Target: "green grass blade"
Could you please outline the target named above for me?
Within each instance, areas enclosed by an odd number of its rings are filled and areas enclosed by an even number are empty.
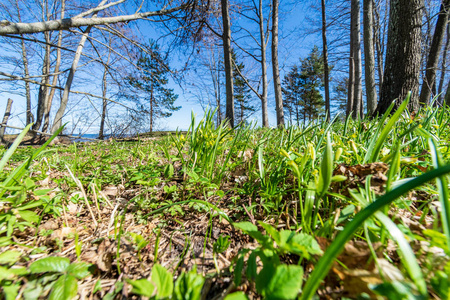
[[[394,114],[385,126],[384,125],[384,122],[393,107],[394,103],[391,104],[391,105],[384,115],[382,120],[381,120],[377,131],[373,137],[369,146],[366,153],[363,163],[369,163],[376,162],[383,144],[385,141],[389,133],[403,112],[406,108],[410,100],[411,94],[410,91],[405,99]],[[378,137],[378,133],[383,126],[384,126],[381,132]]]
[[[30,123],[30,124],[26,126],[22,132],[20,133],[11,146],[8,150],[4,155],[0,161],[0,172],[1,172],[6,164],[17,148],[29,130],[33,124],[34,123]]]
[[[328,273],[335,259],[343,249],[346,243],[363,224],[365,221],[381,208],[389,204],[399,197],[411,190],[431,180],[444,175],[450,172],[450,165],[446,165],[426,173],[396,188],[382,196],[355,215],[354,219],[345,226],[344,230],[340,233],[329,247],[322,258],[321,258],[307,281],[300,299],[308,300],[312,299],[320,284],[323,279]]]
[[[446,235],[448,248],[450,249],[450,203],[449,198],[448,183],[447,179],[445,175],[444,175],[437,178],[437,185],[439,193],[439,200],[441,204],[441,215],[443,230],[444,234]],[[443,164],[442,158],[437,148],[435,141],[429,138],[429,144],[431,152],[432,160],[434,168],[436,169],[442,166]]]
[[[328,134],[327,132],[326,145],[321,163],[319,173],[319,180],[317,189],[318,197],[319,199],[323,197],[327,191],[330,185],[333,171],[333,161],[334,155],[332,149],[331,141],[329,132]]]
[[[379,211],[375,213],[376,218],[381,222],[389,233],[392,238],[397,244],[399,248],[399,252],[401,253],[400,258],[410,277],[413,281],[421,294],[425,296],[427,295],[427,288],[425,280],[423,274],[415,256],[409,244],[400,230],[392,220],[384,214]]]

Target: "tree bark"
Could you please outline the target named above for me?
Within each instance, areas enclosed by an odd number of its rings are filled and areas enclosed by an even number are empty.
[[[12,106],[13,100],[9,98],[7,104],[3,119],[1,125],[3,125],[4,126],[0,126],[0,139],[3,143],[4,142],[4,138],[3,140],[5,130],[10,114],[10,113]]]
[[[33,122],[34,122],[34,116],[31,110],[31,96],[30,83],[26,81],[25,82],[26,106],[26,123],[27,125]],[[25,42],[23,38],[23,35],[21,35],[21,41],[22,59],[24,70],[24,75],[25,77],[29,77],[29,66],[27,53],[25,45]],[[21,16],[18,1],[16,1],[16,3],[18,18],[19,22],[21,22]]]
[[[446,27],[448,22],[448,11],[450,8],[450,0],[443,0],[440,9],[439,15],[436,24],[434,33],[428,55],[426,66],[425,78],[424,78],[420,95],[419,102],[424,104],[428,104],[432,96],[432,92],[435,87],[437,66],[439,61],[440,48],[441,49]]]
[[[364,37],[363,35],[364,43],[365,67],[365,82],[366,92],[367,114],[372,115],[376,109],[377,103],[377,93],[375,83],[375,60],[374,51],[373,18],[373,0],[364,0],[363,4],[364,6],[364,15],[363,19],[364,25]]]
[[[354,78],[354,89],[353,100],[352,117],[355,119],[362,116],[363,105],[362,104],[362,71],[361,54],[360,21],[360,0],[351,0],[351,26],[352,44],[351,44],[353,56]]]
[[[347,98],[346,113],[346,117],[348,117],[352,115],[354,98],[354,77],[355,79],[354,72],[354,66],[353,49],[352,44],[353,46],[353,36],[354,35],[350,34],[350,47],[349,68],[348,85]]]
[[[278,18],[279,0],[272,0],[273,7],[272,18],[272,41],[271,45],[272,51],[272,61],[273,77],[275,97],[276,104],[277,126],[282,127],[284,126],[284,114],[282,98],[281,82],[280,75],[278,59]]]
[[[57,53],[52,84],[54,86],[56,86],[58,82],[58,74],[61,63],[61,53],[62,37],[63,31],[61,30],[58,34]],[[49,128],[50,124],[50,114],[53,100],[56,90],[56,88],[52,87],[50,93],[48,97],[47,103],[44,115],[44,123],[42,131],[46,133]],[[64,18],[65,10],[65,0],[61,0],[61,18]]]
[[[418,96],[420,71],[421,43],[422,9],[424,4],[424,0],[391,0],[386,57],[386,62],[381,97],[376,112],[380,114],[384,114],[391,103],[395,99],[399,99],[396,103],[394,108],[395,110],[406,97],[410,90],[412,94],[408,110],[416,112],[419,107]]]
[[[259,29],[260,33],[261,53],[261,60],[262,82],[262,94],[260,95],[262,112],[262,123],[263,127],[269,127],[268,110],[268,105],[267,101],[268,95],[268,87],[267,72],[266,49],[267,44],[266,43],[264,28],[263,8],[263,4],[262,0],[259,0]]]
[[[221,0],[221,8],[223,27],[223,33],[222,37],[223,41],[224,59],[225,72],[226,86],[226,119],[230,127],[234,127],[234,112],[233,81],[233,70],[232,66],[231,43],[231,34],[229,14],[229,5],[228,0]]]
[[[438,104],[442,105],[443,103],[443,86],[445,78],[446,73],[447,55],[448,50],[450,43],[450,24],[447,25],[446,33],[447,37],[446,38],[446,42],[443,50],[442,59],[441,75],[440,77],[438,91]]]
[[[44,35],[47,43],[45,47],[45,51],[42,69],[42,74],[43,76],[41,80],[42,86],[41,84],[39,88],[38,99],[38,103],[36,116],[36,120],[32,127],[33,130],[40,130],[43,120],[44,115],[46,110],[47,103],[49,90],[48,86],[49,84],[49,78],[48,73],[49,75],[50,61],[50,53],[51,49],[49,43],[50,41],[49,32],[45,32]]]
[[[63,95],[60,102],[60,106],[55,116],[52,128],[52,133],[56,132],[62,125],[62,119],[64,115],[68,102],[70,90],[79,61],[86,41],[92,27],[93,26],[88,26],[84,32],[82,36],[76,51],[75,55],[65,86],[64,90]]]
[[[329,77],[328,51],[327,39],[326,32],[327,26],[326,15],[326,11],[325,0],[321,0],[322,20],[322,33],[323,53],[324,75],[325,104],[326,116],[326,120],[329,121],[331,112],[330,103]]]
[[[445,96],[445,103],[449,108],[450,106],[450,81],[447,85],[447,88]]]
[[[383,73],[384,75],[383,66],[383,56],[384,42],[383,43],[382,41],[381,34],[380,15],[378,10],[376,6],[374,6],[374,20],[375,32],[374,36],[375,40],[375,45],[377,62],[378,80],[378,89],[379,87],[378,94],[380,99],[381,97],[381,89],[383,82]]]

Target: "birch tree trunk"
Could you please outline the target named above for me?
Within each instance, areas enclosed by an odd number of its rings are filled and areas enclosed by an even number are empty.
[[[221,0],[221,8],[223,27],[223,33],[222,37],[223,41],[224,59],[225,72],[226,86],[226,113],[225,117],[230,127],[234,127],[234,108],[233,85],[233,70],[232,66],[231,45],[231,34],[229,14],[229,5],[228,0]]]
[[[64,90],[63,95],[60,102],[60,106],[55,116],[52,128],[52,133],[56,132],[62,125],[62,119],[64,115],[68,102],[70,90],[79,61],[86,41],[92,27],[93,26],[88,26],[84,32],[78,45],[67,80],[65,86]]]
[[[353,106],[352,113],[352,117],[355,119],[362,116],[363,105],[362,104],[362,74],[361,51],[360,24],[360,0],[351,0],[351,28],[352,42],[351,46],[353,50],[354,84]]]
[[[323,54],[324,74],[325,104],[326,116],[326,120],[329,121],[331,112],[330,103],[329,77],[328,51],[327,39],[326,32],[327,26],[326,15],[326,11],[325,0],[321,0],[322,20],[322,32]]]
[[[435,29],[430,48],[429,49],[428,58],[426,64],[426,69],[419,100],[420,103],[427,104],[430,102],[430,98],[434,95],[432,95],[433,88],[435,91],[436,73],[437,67],[439,60],[440,49],[441,49],[446,27],[448,22],[448,11],[450,8],[450,0],[443,0],[440,9],[439,15],[436,24]]]
[[[266,49],[267,45],[265,37],[264,25],[263,10],[263,4],[262,0],[259,0],[259,29],[260,33],[261,55],[261,60],[262,82],[262,94],[260,95],[262,112],[262,123],[263,127],[269,127],[268,110],[268,106],[267,102],[268,92],[267,68],[266,53]]]
[[[390,6],[388,35],[386,56],[386,60],[381,97],[376,111],[381,115],[385,112],[393,100],[397,99],[395,106],[395,110],[406,97],[410,90],[412,93],[411,100],[409,104],[410,111],[416,112],[419,107],[418,95],[420,71],[421,43],[422,9],[424,4],[424,0],[391,0]]]
[[[377,103],[377,93],[375,83],[375,60],[374,51],[373,18],[373,0],[364,0],[363,4],[364,6],[363,23],[364,21],[364,33],[363,37],[364,41],[365,69],[365,84],[366,92],[367,114],[372,115],[376,109]]]
[[[278,58],[278,18],[279,0],[272,0],[273,7],[272,18],[272,41],[271,45],[272,51],[272,61],[273,77],[275,98],[276,104],[277,126],[282,127],[284,126],[284,115],[282,97],[281,83],[279,67]]]

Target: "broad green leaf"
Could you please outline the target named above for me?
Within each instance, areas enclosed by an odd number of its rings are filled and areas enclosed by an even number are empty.
[[[74,262],[76,263],[72,263],[67,269],[67,273],[71,274],[72,275],[78,279],[82,279],[90,275],[91,273],[89,269],[92,265],[88,263],[84,262]]]
[[[256,240],[262,245],[267,246],[269,241],[269,237],[264,235],[258,230],[257,226],[249,222],[242,222],[238,223],[233,223],[233,226],[241,230],[248,235]]]
[[[31,273],[35,273],[56,272],[65,272],[69,266],[71,261],[67,258],[63,257],[46,257],[32,263],[29,268]]]
[[[13,268],[10,267],[8,268],[1,266],[0,267],[0,281],[5,280],[12,280],[16,278],[17,276],[21,276],[27,274],[28,272],[26,268],[25,267]]]
[[[46,195],[54,189],[38,189],[40,190],[36,190],[33,192],[35,196],[42,196]]]
[[[156,288],[153,283],[152,283],[146,279],[132,280],[126,279],[127,282],[132,286],[132,290],[131,292],[135,294],[147,297],[151,297],[155,295],[155,292]]]
[[[411,300],[418,299],[416,300],[423,299],[420,296],[413,294],[413,288],[409,284],[397,281],[392,282],[388,282],[377,285],[371,288],[375,293],[385,297],[390,300],[405,300],[403,299]]]
[[[5,297],[4,299],[7,300],[13,300],[17,299],[21,285],[20,283],[13,283],[9,284],[2,284],[3,293]]]
[[[262,295],[268,300],[283,299],[295,299],[301,290],[302,283],[303,277],[303,270],[300,266],[294,265],[280,265],[276,267],[275,272],[266,287],[263,291]]]
[[[291,232],[286,230],[280,232],[284,240],[283,245],[283,249],[288,252],[302,256],[305,256],[305,258],[309,259],[310,255],[319,255],[324,253],[320,248],[319,244],[317,242],[312,236],[302,233],[295,234],[295,232]]]
[[[6,264],[11,265],[18,261],[20,258],[22,254],[22,253],[18,251],[9,250],[0,254],[0,263],[1,265],[5,265]]]
[[[39,222],[39,215],[36,213],[32,211],[28,210],[22,210],[24,211],[19,211],[19,213],[20,217],[26,221],[31,223],[35,223]]]
[[[244,255],[240,254],[238,259],[234,267],[234,282],[236,286],[239,286],[241,283],[243,267],[244,267]]]
[[[200,299],[201,293],[202,288],[205,280],[202,275],[197,275],[195,271],[191,271],[187,273],[183,272],[178,278],[175,283],[173,295],[173,299],[178,300],[196,300]]]
[[[152,269],[151,280],[154,284],[157,290],[157,299],[161,299],[170,297],[172,295],[173,291],[173,277],[171,273],[166,269],[159,264],[155,264]]]
[[[241,291],[237,292],[235,292],[231,294],[229,294],[223,299],[226,300],[247,300],[249,299],[245,293]]]
[[[261,225],[272,238],[278,245],[280,242],[280,235],[278,231],[272,226],[268,224],[261,221],[257,222]]]
[[[77,296],[78,285],[77,280],[75,277],[67,274],[64,274],[56,281],[52,289],[52,291],[50,295],[49,300],[70,300]]]

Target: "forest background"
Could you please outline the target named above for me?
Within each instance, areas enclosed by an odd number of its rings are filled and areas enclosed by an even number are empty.
[[[307,123],[326,113],[328,99],[332,116],[339,112],[345,115],[358,110],[361,116],[376,111],[373,102],[381,98],[383,74],[388,68],[386,60],[390,7],[402,5],[402,1],[336,1],[255,1],[171,1],[167,2],[131,1],[35,1],[1,0],[1,36],[0,111],[5,110],[9,97],[13,102],[9,124],[21,128],[32,121],[34,130],[45,132],[55,131],[58,125],[69,121],[66,132],[74,134],[122,135],[159,129],[188,129],[191,110],[199,114],[209,108],[218,110],[216,117],[217,123],[233,115],[233,124],[256,121],[261,126],[280,125],[281,114],[285,125]],[[447,52],[449,41],[447,21],[449,1],[423,0],[414,2],[411,6],[420,7],[420,15],[410,16],[420,20],[420,34],[416,38],[420,69],[416,74],[417,88],[431,87],[426,103],[435,95],[441,95],[435,104],[443,104],[448,83]],[[7,32],[15,23],[50,22],[54,20],[87,20],[117,18],[113,23],[84,24],[27,31]],[[226,58],[226,23],[224,18],[223,3],[228,9],[231,65]],[[234,75],[232,93],[227,90],[227,69]],[[432,85],[425,79],[430,69],[436,70]],[[227,106],[229,94],[233,94],[233,109]],[[274,72],[280,72],[279,81],[274,80]],[[373,42],[367,45],[363,37],[367,37]],[[278,33],[278,40],[274,42],[274,31]],[[434,67],[428,65],[432,60],[437,61]],[[412,97],[420,98],[417,90]],[[272,54],[278,54],[277,62]],[[279,4],[279,12],[274,9]]]

